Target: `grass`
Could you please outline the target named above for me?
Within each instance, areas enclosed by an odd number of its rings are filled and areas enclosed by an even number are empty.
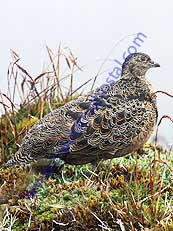
[[[170,155],[160,150],[155,151],[151,145],[146,145],[144,150],[149,153],[138,158],[138,166],[136,166],[136,155],[130,155],[126,157],[115,159],[111,161],[100,162],[97,168],[91,165],[77,166],[65,165],[60,173],[44,179],[39,187],[34,186],[40,181],[42,175],[32,175],[30,171],[16,168],[10,174],[11,186],[11,190],[15,190],[10,197],[8,204],[3,207],[6,220],[6,227],[9,227],[10,222],[15,221],[13,225],[13,230],[37,230],[40,226],[42,230],[72,230],[148,230],[171,230],[173,226],[172,220],[173,216],[172,205],[173,194],[172,173]],[[163,163],[157,161],[157,157],[153,167],[153,156],[156,151]],[[29,197],[27,193],[33,188],[37,188],[33,197]],[[12,188],[12,182],[14,182],[14,174],[18,182],[16,182],[15,188]],[[8,191],[10,184],[4,171],[4,177],[8,185]],[[5,214],[10,214],[11,217],[8,223],[9,217]],[[138,168],[138,173],[136,176],[136,168]],[[27,182],[25,188],[23,182]],[[5,185],[3,188],[5,195]]]
[[[60,46],[56,55],[50,50],[47,46],[48,55],[50,62],[48,69],[34,79],[20,64],[20,57],[12,50],[12,56],[13,60],[8,71],[8,94],[0,94],[0,101],[3,110],[0,120],[0,160],[1,164],[0,175],[0,229],[17,231],[24,230],[119,230],[130,230],[134,231],[141,230],[164,231],[169,230],[173,230],[173,170],[172,165],[173,159],[172,152],[167,152],[158,147],[148,144],[144,146],[145,153],[139,156],[136,153],[110,161],[99,162],[97,166],[89,164],[81,166],[64,165],[61,171],[56,171],[51,176],[46,177],[39,173],[40,169],[37,165],[31,167],[7,169],[3,168],[3,164],[17,149],[23,137],[31,126],[51,110],[64,104],[79,94],[74,88],[73,83],[75,72],[81,70],[76,61],[76,59],[70,49],[63,50]],[[63,88],[63,79],[69,80],[68,84],[69,88]],[[62,67],[65,70],[62,75]]]

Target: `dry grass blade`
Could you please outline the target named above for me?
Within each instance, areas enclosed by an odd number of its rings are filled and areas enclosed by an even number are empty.
[[[163,119],[166,119],[170,120],[173,124],[173,118],[172,118],[168,115],[163,115],[159,121],[159,122],[157,126],[155,140],[155,146],[157,144],[158,134],[158,130],[161,123]]]
[[[56,70],[54,62],[52,55],[53,51],[52,53],[50,49],[47,45],[46,48],[49,56],[49,58],[51,62],[55,77],[57,86],[57,91],[59,91],[62,101],[64,101],[64,97],[62,91],[60,83],[60,78],[59,80],[60,76],[60,72],[59,74],[60,70],[60,58],[61,54],[60,50],[60,46],[59,45],[58,54],[58,61],[57,70]]]

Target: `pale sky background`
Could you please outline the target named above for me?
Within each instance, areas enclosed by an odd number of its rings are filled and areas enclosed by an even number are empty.
[[[78,62],[82,65],[88,64],[79,75],[76,84],[84,82],[95,75],[101,64],[99,60],[103,60],[115,44],[127,35],[132,35],[125,39],[113,49],[110,58],[115,58],[121,61],[122,54],[129,47],[135,36],[131,34],[141,32],[148,36],[138,50],[149,54],[152,59],[160,64],[162,68],[153,69],[148,72],[148,78],[157,90],[164,90],[173,94],[173,29],[172,25],[173,21],[173,0],[168,0],[164,1],[160,0],[147,0],[143,1],[135,0],[121,0],[123,1],[111,0],[104,1],[98,0],[89,0],[85,1],[75,0],[31,0],[27,1],[21,0],[8,0],[1,1],[0,14],[0,75],[1,81],[0,90],[6,93],[7,85],[7,70],[10,60],[10,48],[19,53],[24,67],[34,76],[40,74],[46,55],[45,45],[47,44],[52,50],[57,50],[60,41],[63,47],[69,46],[78,57]],[[161,94],[158,98],[159,112],[159,116],[167,114],[173,117],[173,99]],[[166,136],[169,142],[173,143],[173,124],[169,121],[165,120],[160,129],[161,133]],[[104,73],[99,80],[98,84],[104,83],[108,74]],[[114,68],[115,64],[113,62],[109,64],[110,71]]]

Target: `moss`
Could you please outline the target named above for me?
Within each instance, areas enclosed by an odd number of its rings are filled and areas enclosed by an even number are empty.
[[[126,230],[131,230],[131,228],[142,231],[141,227],[152,230],[171,230],[172,224],[173,212],[171,208],[172,204],[173,187],[171,177],[171,170],[164,164],[155,163],[152,173],[155,176],[151,180],[150,163],[153,159],[153,150],[149,155],[144,158],[140,157],[138,160],[138,171],[136,174],[136,165],[135,156],[113,160],[111,166],[109,161],[102,162],[96,170],[92,165],[76,166],[65,165],[62,170],[63,174],[56,175],[54,178],[50,177],[41,183],[37,189],[34,197],[26,199],[24,192],[40,180],[40,176],[31,176],[31,172],[22,174],[23,169],[14,171],[9,174],[8,170],[4,171],[2,175],[8,179],[14,180],[18,181],[20,177],[24,183],[24,175],[27,179],[27,174],[29,174],[28,186],[20,189],[17,198],[13,204],[9,205],[9,213],[17,218],[13,226],[15,230],[25,230],[28,226],[28,222],[32,213],[29,230],[35,230],[39,228],[40,224],[46,230],[50,230],[53,228],[63,230],[101,230],[100,226],[102,225],[112,230],[119,230],[120,226],[118,223],[119,220]],[[167,161],[167,157],[163,151],[161,157],[163,161]],[[150,186],[153,181],[153,188]]]

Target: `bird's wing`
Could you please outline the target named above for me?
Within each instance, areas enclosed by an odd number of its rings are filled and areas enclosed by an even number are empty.
[[[67,153],[72,152],[88,151],[92,148],[96,148],[102,150],[109,151],[124,148],[132,143],[133,138],[138,135],[141,130],[140,126],[144,117],[146,111],[142,104],[142,102],[138,102],[138,100],[128,100],[120,96],[105,96],[103,97],[99,96],[95,96],[92,100],[77,104],[78,108],[85,108],[85,110],[78,112],[72,108],[66,111],[66,116],[70,115],[75,118],[69,129],[69,135],[67,139],[57,142],[56,153],[60,157]]]

